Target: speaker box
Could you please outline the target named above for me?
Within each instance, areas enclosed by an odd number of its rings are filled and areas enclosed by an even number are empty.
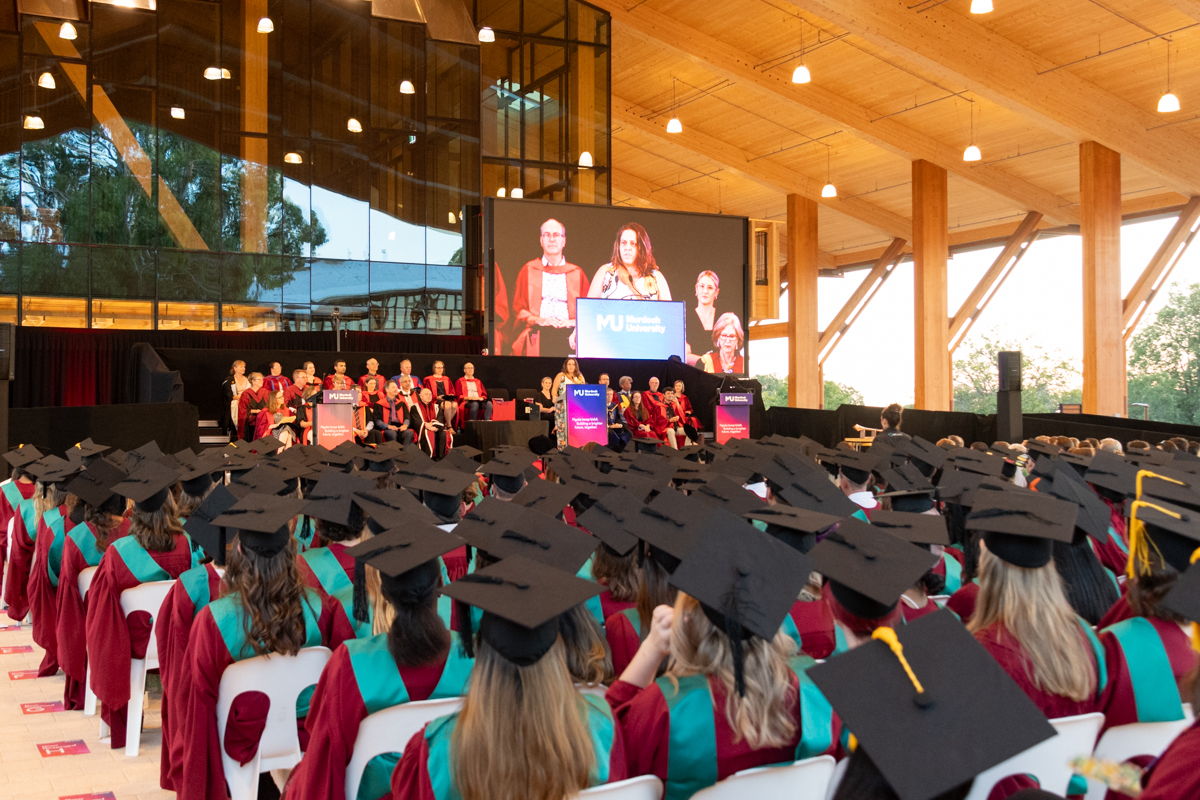
[[[1021,351],[1000,351],[998,355],[999,379],[998,392],[1022,391]]]

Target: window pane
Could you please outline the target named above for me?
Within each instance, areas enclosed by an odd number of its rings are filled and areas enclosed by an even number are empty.
[[[458,267],[440,267],[430,266],[427,271],[426,328],[429,333],[459,333],[462,329],[462,291],[463,269]]]
[[[255,3],[250,0],[222,0],[221,66],[229,70],[230,78],[219,81],[222,101],[222,126],[224,131],[279,135],[280,131],[280,64],[278,56],[278,37],[275,33],[263,34],[257,31],[258,19],[269,14],[268,2]]]
[[[372,263],[370,276],[371,330],[382,331],[409,331],[423,328],[423,320],[418,314],[415,318],[411,311],[423,300],[425,285],[425,266],[418,264],[392,264]]]
[[[89,193],[78,191],[79,186],[87,186],[90,173],[90,142],[91,118],[86,101],[75,87],[87,87],[86,66],[28,57],[24,61],[26,76],[23,116],[38,117],[42,122],[44,129],[23,130],[22,199],[22,238],[27,241],[44,242],[90,242]],[[72,76],[57,91],[38,87],[32,76],[52,67],[58,75]]]
[[[24,294],[59,295],[85,297],[88,293],[88,249],[84,247],[74,247],[27,243],[21,247],[21,266],[22,272],[21,289]]]
[[[520,135],[523,100],[520,94],[521,86],[520,62],[522,53],[517,39],[497,35],[496,42],[482,49],[482,140],[483,152],[485,156],[520,158],[521,139]]]
[[[204,79],[204,72],[209,67],[220,67],[218,18],[219,6],[213,3],[194,0],[172,0],[164,3],[157,13],[159,29],[158,45],[159,67],[158,74],[159,100],[162,105],[209,111],[216,111],[221,81]]]
[[[0,36],[0,239],[14,240],[18,238],[19,214],[19,152],[21,145],[22,122],[21,61],[18,36]]]
[[[399,133],[381,136],[381,145],[374,149],[371,171],[371,210],[370,214],[371,260],[383,261],[424,263],[426,250],[425,213],[425,187],[420,175],[423,170],[424,152],[421,142],[425,135]]]
[[[371,23],[371,128],[376,129],[413,131],[419,119],[423,119],[426,100],[426,83],[424,59],[425,43],[425,26],[385,20],[373,19]],[[403,81],[412,83],[413,93],[400,93]]]
[[[215,330],[217,319],[217,304],[186,303],[172,302],[159,302],[158,307],[158,330]]]
[[[128,248],[101,247],[92,249],[92,296],[118,298],[154,298],[157,267],[154,250]]]
[[[367,259],[369,255],[368,161],[357,149],[314,141],[313,180],[312,195],[313,255],[325,258],[350,259]],[[319,246],[315,243],[320,237],[318,226],[324,231],[325,239]]]
[[[502,30],[515,32],[520,29],[520,0],[477,0],[476,7],[480,26],[488,26],[498,31]]]
[[[97,119],[93,129],[92,152],[92,239],[93,243],[150,246],[160,243],[164,234],[192,248],[204,245],[185,215],[169,212],[160,219],[157,200],[158,190],[155,171],[156,138],[154,125],[154,99],[153,90],[95,85],[92,89]]]
[[[177,251],[164,249],[158,252],[158,296],[160,300],[177,300],[217,302],[220,297],[221,260],[218,253]]]
[[[278,304],[281,300],[281,279],[282,259],[278,257],[254,254],[227,255],[222,257],[221,299],[226,303],[271,303]]]
[[[159,155],[160,201],[166,201],[161,247],[189,247],[193,249],[216,249],[220,247],[220,232],[221,218],[219,201],[220,179],[220,156],[213,143],[191,138],[172,129],[160,128],[158,139]],[[203,117],[197,121],[197,127],[203,134],[214,132],[216,114],[190,113]]]
[[[19,289],[19,245],[14,242],[0,241],[0,293],[7,294],[16,294]]]
[[[340,327],[342,331],[365,331],[369,329],[369,311],[367,307],[354,307],[338,306],[340,317]],[[330,331],[334,330],[333,314],[335,306],[327,306],[313,305],[309,323],[309,331]]]
[[[310,4],[304,0],[277,0],[272,6],[276,32],[270,35],[279,37],[282,68],[282,81],[281,104],[282,130],[284,136],[307,138],[311,135],[311,120],[310,45]]]
[[[281,264],[283,272],[281,277],[282,285],[282,301],[286,304],[299,304],[308,305],[311,298],[310,288],[311,276],[310,261],[305,258],[292,256],[282,258]]]
[[[280,329],[280,310],[278,305],[236,305],[222,304],[222,330],[261,331],[275,331]]]
[[[18,298],[14,295],[12,296],[0,296],[0,323],[5,323],[18,324],[18,315],[17,310]]]
[[[33,297],[25,296],[22,301],[22,326],[31,326],[74,328],[83,328],[87,326],[87,299],[70,299],[55,297]]]
[[[559,38],[566,37],[566,11],[565,0],[523,0],[524,14],[524,32],[529,34]]]
[[[608,45],[610,39],[609,16],[586,4],[575,0],[567,0],[570,30],[567,38],[602,45]]]
[[[91,328],[99,328],[149,330],[153,328],[152,301],[140,301],[93,299],[92,304]]]
[[[222,202],[225,216],[223,225],[222,248],[225,252],[280,253],[282,237],[296,238],[303,235],[304,220],[298,213],[283,215],[283,178],[278,166],[281,162],[279,141],[263,137],[225,136],[223,140],[222,171]]]
[[[157,19],[154,13],[98,4],[91,4],[93,80],[97,82],[154,85],[156,68]]]
[[[91,33],[89,25],[84,21],[85,15],[44,14],[47,16],[56,16],[62,19],[70,19],[78,37],[73,41],[59,40],[58,34],[61,23],[54,20],[29,16],[22,16],[22,27],[24,52],[47,56],[64,54],[60,51],[68,48],[72,51],[68,57],[75,58],[87,58],[89,53]],[[25,9],[21,9],[23,14],[39,13]],[[52,41],[55,46],[53,50],[50,45]]]
[[[364,133],[348,130],[347,121],[352,118],[365,128],[369,123],[370,50],[368,36],[369,3],[343,4],[313,0],[311,7],[311,27],[313,40],[321,44],[313,50],[311,60],[312,90],[312,136],[350,144],[360,144]]]
[[[281,169],[282,188],[280,238],[280,249],[283,254],[309,256],[312,247],[324,244],[327,238],[326,230],[311,216],[311,148],[306,140],[284,140],[283,146],[284,154]]]
[[[462,216],[465,206],[478,203],[478,143],[474,123],[445,123],[437,128],[430,128],[427,164],[427,209],[426,262],[432,264],[463,264]]]
[[[479,47],[428,40],[427,45],[427,73],[428,87],[427,114],[432,117],[475,120],[479,119]]]
[[[346,261],[312,260],[312,304],[366,306],[369,292],[369,264],[364,261]]]

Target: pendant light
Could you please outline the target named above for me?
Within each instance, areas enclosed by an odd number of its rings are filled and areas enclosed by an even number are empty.
[[[409,80],[403,80],[400,85],[399,90],[401,94],[410,95],[415,94],[415,85]]]
[[[287,152],[283,159],[285,163],[292,164],[303,164],[303,159],[299,152]]]
[[[497,197],[504,198],[506,195],[506,190],[503,186],[497,190]]]
[[[972,0],[970,8],[970,13],[975,14],[985,14],[993,11],[993,4],[992,0]]]
[[[480,27],[478,34],[478,40],[482,43],[491,43],[495,41],[495,35],[493,29],[487,26]]]
[[[831,180],[831,148],[827,147],[827,182],[822,189],[821,194],[821,198],[831,199],[837,197],[837,191],[835,186]]]
[[[76,40],[78,36],[76,29],[70,22],[64,22],[60,27],[58,37],[65,40]]]
[[[49,89],[56,89],[56,82],[52,73],[48,71],[41,74],[38,80],[37,85],[42,88]]]
[[[257,32],[264,34],[273,32],[274,28],[273,21],[268,17],[264,16],[258,21]]]
[[[1180,104],[1176,95],[1171,92],[1170,87],[1170,42],[1168,39],[1167,46],[1167,92],[1158,100],[1157,111],[1160,113],[1168,113],[1180,111]]]
[[[204,70],[203,77],[208,80],[216,81],[222,79],[222,70],[218,67],[209,67]]]
[[[801,22],[801,64],[795,68],[792,75],[792,82],[796,84],[808,84],[811,80],[811,74],[804,62],[804,40],[803,35],[804,33],[803,22]]]
[[[363,129],[360,122],[355,118],[348,118],[347,125],[347,130],[356,133],[361,133]]]
[[[186,118],[186,113],[184,108],[180,107],[171,107],[170,112],[170,116],[175,119],[179,119],[181,120]]]
[[[980,161],[982,157],[980,149],[974,142],[974,101],[972,101],[970,106],[971,120],[971,142],[968,147],[964,150],[963,157],[964,162],[973,162]]]
[[[23,128],[29,130],[39,130],[44,129],[44,122],[40,116],[32,115],[27,115],[24,119]]]
[[[449,224],[456,224],[458,221],[455,212],[449,210],[448,215],[448,220]]]
[[[578,162],[579,167],[585,169],[594,167],[593,157],[589,151],[583,151],[580,155]]]
[[[511,198],[519,199],[523,199],[523,189],[520,187],[514,187],[511,192],[510,195]]]
[[[674,114],[667,123],[666,130],[669,133],[682,133],[683,129],[681,122],[676,115],[677,115],[676,79],[673,76],[673,100],[672,107]]]

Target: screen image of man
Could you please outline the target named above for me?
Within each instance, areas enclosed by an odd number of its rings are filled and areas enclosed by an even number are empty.
[[[572,351],[577,299],[588,294],[589,280],[580,267],[567,261],[564,253],[566,245],[565,227],[558,220],[548,219],[540,227],[541,256],[524,264],[517,276],[511,303],[513,326],[512,355],[545,356],[567,355]]]

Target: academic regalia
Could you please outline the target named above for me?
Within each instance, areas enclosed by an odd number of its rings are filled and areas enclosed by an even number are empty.
[[[299,571],[306,586],[316,590],[323,596],[331,596],[339,601],[341,612],[346,615],[346,622],[352,626],[359,637],[370,636],[371,621],[351,624],[349,614],[353,604],[355,558],[346,554],[347,546],[339,542],[333,542],[327,547],[312,548],[300,555],[297,560]]]
[[[696,367],[708,373],[714,374],[724,372],[721,366],[721,361],[719,352],[715,351],[709,351],[701,356],[696,363]],[[744,356],[739,352],[735,357],[733,368],[729,372],[732,374],[740,374],[745,371],[744,362]]]
[[[945,584],[941,594],[952,595],[962,587],[962,575],[963,563],[960,552],[951,548],[946,548],[943,553],[938,563],[934,568],[933,573],[943,578]]]
[[[1196,768],[1200,760],[1200,721],[1197,721],[1172,742],[1143,778],[1143,789],[1140,800],[1193,800],[1200,795],[1200,769]]]
[[[188,535],[182,533],[174,535],[173,550],[166,552],[149,552],[131,535],[112,543],[106,550],[90,587],[87,600],[86,631],[88,661],[92,664],[91,687],[101,705],[102,720],[111,728],[111,748],[117,749],[125,746],[126,710],[130,695],[130,662],[135,655],[144,655],[152,630],[152,623],[141,613],[132,614],[127,620],[120,606],[120,596],[123,591],[147,582],[173,580],[198,563]]]
[[[266,401],[268,394],[267,389],[263,388],[257,391],[250,389],[245,390],[241,395],[238,402],[238,425],[241,438],[248,442],[254,440],[255,423],[258,415],[251,416],[251,411],[260,411],[266,407]]]
[[[677,396],[676,401],[678,408],[677,412],[680,417],[680,425],[692,425],[698,430],[702,429],[701,423],[695,415],[694,410],[689,398],[685,395],[681,394]]]
[[[978,583],[970,582],[963,586],[949,598],[945,607],[955,613],[961,620],[965,624],[969,623],[974,611],[979,589]]]
[[[10,521],[16,513],[16,508],[22,500],[31,498],[36,485],[32,482],[26,482],[10,479],[0,482],[0,575],[4,574],[6,568],[8,525]]]
[[[337,373],[326,375],[323,380],[322,385],[325,390],[330,390],[334,389],[334,383]],[[345,391],[355,388],[355,383],[351,377],[343,373],[340,377],[343,379]]]
[[[455,384],[448,376],[444,375],[439,376],[431,375],[426,377],[420,386],[430,389],[436,401],[440,402],[444,400],[456,401]]]
[[[155,634],[157,640],[163,696],[161,711],[162,731],[162,743],[160,763],[160,786],[167,791],[177,791],[182,771],[182,756],[186,737],[180,732],[182,710],[179,705],[179,676],[185,668],[187,649],[193,624],[199,612],[220,595],[222,575],[212,562],[185,571],[169,591],[161,607]]]
[[[212,602],[198,613],[193,626],[184,666],[175,685],[179,688],[178,701],[174,706],[180,727],[175,735],[182,743],[182,770],[176,783],[179,800],[226,800],[224,773],[220,753],[231,741],[250,742],[256,748],[267,711],[260,699],[245,693],[234,700],[224,743],[218,734],[216,708],[221,679],[226,668],[235,662],[254,657],[255,653],[245,638],[244,611],[235,593]],[[334,613],[338,602],[308,589],[302,601],[306,636],[303,647],[323,646],[337,648],[352,632],[336,621],[342,612]],[[306,716],[309,709],[308,697],[302,692],[297,704],[298,717]],[[240,760],[247,760],[255,750],[232,754]]]
[[[641,644],[639,616],[636,607],[630,607],[605,618],[604,631],[613,663],[614,675],[618,676],[622,674],[634,657]]]
[[[543,256],[532,260],[522,266],[517,276],[512,296],[511,310],[512,314],[512,355],[537,356],[559,356],[563,353],[541,351],[541,329],[530,322],[530,318],[540,316],[543,297],[543,279],[545,274],[565,274],[567,314],[570,320],[576,320],[576,300],[580,297],[588,297],[590,283],[588,277],[580,267],[565,260],[559,265],[546,264]]]
[[[913,601],[906,596],[901,596],[899,604],[904,621],[907,623],[938,610],[939,606],[932,600],[926,597],[926,604],[918,608],[913,605]]]
[[[302,554],[317,545],[316,528],[315,520],[301,513],[295,519],[295,524],[293,535],[297,542],[297,553]]]
[[[35,517],[34,501],[32,497],[18,503],[17,513],[12,518],[13,526],[8,547],[10,557],[6,566],[5,601],[8,606],[7,613],[10,618],[18,623],[23,621],[29,612],[28,581],[33,563],[37,521]]]
[[[617,425],[623,426],[619,428],[608,427],[608,447],[619,452],[624,450],[632,438],[632,434],[626,425],[622,403],[614,401],[607,409],[607,422],[608,426]]]
[[[404,703],[462,696],[473,664],[457,643],[452,644],[449,652],[430,664],[417,667],[398,667],[388,648],[388,634],[384,632],[368,638],[349,641],[336,650],[322,674],[312,698],[312,711],[306,720],[309,742],[304,757],[289,781],[287,796],[290,800],[347,800],[344,788],[346,773],[361,722],[370,714]],[[368,800],[391,796],[390,777],[399,758],[397,752],[378,756],[367,765],[358,797]]]
[[[458,419],[463,420],[468,419],[468,401],[469,387],[473,385],[476,393],[476,399],[480,404],[480,414],[483,414],[483,406],[488,400],[487,392],[481,380],[474,378],[467,378],[463,376],[455,381],[453,393],[457,397],[458,407]]]
[[[630,774],[653,774],[664,782],[666,799],[684,798],[741,770],[834,753],[840,736],[840,723],[820,693],[799,672],[791,678],[787,705],[797,730],[784,747],[753,749],[745,740],[739,741],[725,714],[726,690],[718,677],[698,675],[677,678],[678,690],[668,677],[660,678],[643,690],[618,679],[610,688],[605,697],[613,708],[624,737]],[[809,690],[801,699],[801,679]]]
[[[445,455],[453,445],[453,431],[449,425],[445,425],[444,419],[439,419],[439,405],[435,402],[427,405],[418,401],[412,405],[410,410],[409,427],[413,430],[419,447],[432,458],[439,458]],[[443,427],[439,428],[432,426],[433,421],[439,421],[443,423]]]
[[[95,530],[91,523],[85,522],[68,530],[63,548],[55,619],[58,661],[65,674],[64,705],[65,710],[80,710],[84,699],[87,663],[86,634],[86,605],[78,590],[78,576],[85,568],[99,566],[103,553],[96,548]],[[121,523],[109,533],[108,545],[127,535],[130,522],[124,518]]]
[[[636,610],[636,601],[617,601],[612,598],[610,589],[604,588],[598,598],[602,613],[603,620],[607,620],[612,614],[620,613],[628,609],[632,609]]]
[[[1185,678],[1193,673],[1200,659],[1186,633],[1174,622],[1138,617],[1132,617],[1102,630],[1102,639],[1110,662],[1123,661],[1126,668],[1118,671],[1114,702],[1110,714],[1126,721],[1149,722],[1175,721],[1183,718],[1180,696],[1180,687],[1186,688]]]
[[[1096,627],[1100,629],[1104,629],[1124,620],[1130,619],[1136,616],[1129,604],[1127,597],[1127,592],[1128,584],[1122,587],[1122,592],[1118,599],[1110,608],[1101,619]]]
[[[286,393],[292,384],[291,380],[287,377],[283,375],[269,375],[264,377],[264,388],[269,392],[273,392],[282,390]]]
[[[358,378],[358,385],[361,391],[366,391],[367,384],[367,380],[371,378],[375,378],[377,391],[382,392],[387,380],[385,376],[377,372],[373,374],[368,372]]]
[[[792,606],[780,629],[794,639],[802,652],[815,659],[825,659],[834,652],[836,645],[836,635],[833,615],[828,604],[819,600],[813,601],[797,600]]]
[[[46,651],[38,671],[40,677],[54,675],[58,672],[56,623],[57,597],[63,546],[67,531],[75,526],[69,518],[66,505],[55,508],[48,510],[38,522],[33,565],[29,577],[27,589],[30,611],[33,617],[32,630],[34,641]]]

